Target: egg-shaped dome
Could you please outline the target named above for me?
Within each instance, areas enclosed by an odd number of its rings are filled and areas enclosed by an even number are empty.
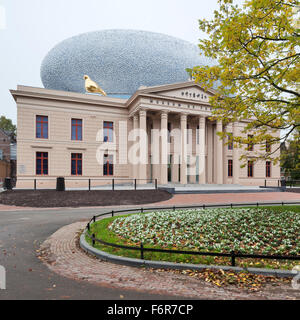
[[[43,60],[41,68],[41,77],[44,87],[50,89],[85,93],[85,89],[83,76],[86,74],[95,81],[110,95],[131,95],[141,86],[152,86],[179,82],[188,80],[186,69],[198,65],[210,65],[212,61],[201,55],[198,47],[186,41],[170,36],[158,33],[134,30],[104,30],[81,34],[64,40],[52,49]]]

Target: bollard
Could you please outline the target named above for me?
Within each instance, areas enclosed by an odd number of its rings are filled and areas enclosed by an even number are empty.
[[[12,190],[12,182],[10,177],[6,177],[8,178],[5,178],[3,188],[4,186],[4,189],[8,190]]]
[[[94,247],[95,244],[95,234],[93,232],[92,237],[92,243]]]
[[[65,191],[65,178],[63,177],[57,177],[56,187],[56,191]]]

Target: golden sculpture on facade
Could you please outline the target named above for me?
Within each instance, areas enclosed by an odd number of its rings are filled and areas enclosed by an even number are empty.
[[[99,93],[103,95],[103,96],[107,96],[107,94],[105,92],[97,83],[90,79],[88,75],[84,75],[85,82],[85,86],[86,92],[95,93]]]

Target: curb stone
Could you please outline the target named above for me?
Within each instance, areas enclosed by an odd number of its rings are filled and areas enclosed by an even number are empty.
[[[238,271],[236,272],[246,271],[250,273],[257,274],[265,276],[273,276],[278,277],[291,278],[295,276],[300,273],[300,271],[294,270],[269,269],[261,268],[247,268],[228,266],[224,266],[196,264],[188,264],[159,261],[146,260],[134,258],[129,258],[110,254],[100,250],[93,247],[85,240],[86,230],[80,235],[80,247],[85,251],[89,253],[102,260],[108,261],[114,263],[128,266],[139,267],[153,268],[164,269],[173,269],[182,270],[187,269],[198,270],[209,269],[229,271],[229,270]]]

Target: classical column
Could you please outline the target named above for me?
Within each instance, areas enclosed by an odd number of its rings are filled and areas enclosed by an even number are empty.
[[[140,110],[139,113],[139,120],[140,128],[139,126],[140,132],[140,149],[139,147],[140,153],[139,174],[139,179],[144,179],[139,181],[139,183],[147,183],[146,178],[147,180],[147,173],[148,153],[148,145],[147,132],[146,115],[146,111],[144,110]]]
[[[213,152],[214,140],[213,127],[211,123],[211,122],[206,121],[207,131],[207,183],[213,184],[213,177],[214,157]]]
[[[185,114],[181,114],[180,122],[181,136],[181,147],[180,166],[180,183],[183,184],[187,184],[187,162],[186,164],[187,158],[187,115]]]
[[[160,184],[160,175],[161,177],[160,168],[160,161],[161,163],[160,156],[160,120],[158,117],[153,119],[153,129],[152,136],[151,151],[152,161],[153,175],[153,179],[157,179]]]
[[[135,144],[139,143],[138,140],[138,136],[139,120],[138,115],[134,115],[133,118],[133,144]],[[132,162],[133,160],[132,166],[132,170],[133,174],[132,178],[134,179],[138,179],[139,177],[139,165],[135,162],[138,160],[133,158],[140,156],[137,154],[132,154],[131,156]]]
[[[238,146],[233,144],[233,153],[232,151],[233,157],[233,176],[232,183],[235,184],[239,184],[239,153]],[[233,137],[239,136],[238,135],[238,122],[234,122],[233,125]]]
[[[167,112],[162,111],[164,112],[161,112],[161,145],[160,143],[161,148],[160,155],[161,153],[160,170],[160,184],[167,184],[168,182],[168,116]]]
[[[201,116],[199,118],[199,129],[198,136],[199,142],[198,155],[198,168],[199,180],[199,184],[205,184],[206,182],[206,175],[205,168],[206,170],[205,155],[205,141],[206,139],[205,134],[206,130],[205,125],[205,117]]]
[[[216,183],[219,184],[223,184],[223,141],[217,134],[216,136]],[[216,124],[216,133],[218,132],[222,132],[222,121],[220,121],[218,120]]]

